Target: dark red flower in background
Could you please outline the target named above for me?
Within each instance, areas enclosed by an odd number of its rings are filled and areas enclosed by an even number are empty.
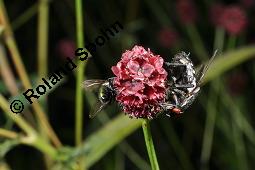
[[[255,0],[241,0],[241,4],[246,8],[249,8],[254,7],[255,3]]]
[[[236,72],[231,75],[227,78],[227,81],[228,89],[231,95],[236,96],[241,95],[244,91],[246,88],[248,80],[248,78],[246,74],[240,71],[238,72]]]
[[[217,3],[215,4],[213,4],[210,8],[210,12],[209,16],[210,14],[210,19],[215,26],[221,26],[222,13],[223,13],[225,7],[224,6],[224,5]]]
[[[232,35],[236,35],[242,32],[245,28],[247,24],[247,17],[245,12],[238,6],[228,6],[230,7],[226,7],[223,12],[221,18],[221,24],[224,29],[226,29],[227,32]]]
[[[168,27],[164,27],[166,28],[162,28],[158,33],[158,40],[161,46],[166,47],[164,48],[169,48],[174,46],[177,42],[178,40],[178,36],[177,32],[176,32],[172,29]]]
[[[64,58],[64,59],[68,57],[71,58],[75,57],[75,55],[74,54],[76,49],[75,42],[69,39],[63,39],[59,41],[57,45],[57,51],[60,56]]]
[[[140,118],[146,118],[150,119],[155,118],[160,111],[159,102],[163,102],[165,98],[166,89],[165,84],[167,76],[167,72],[163,67],[164,60],[159,55],[155,55],[149,50],[151,49],[146,50],[141,46],[135,46],[132,50],[128,50],[122,54],[121,62],[120,60],[117,65],[112,67],[112,71],[117,76],[114,79],[113,84],[117,91],[116,99],[120,104],[125,112],[131,117]]]
[[[197,18],[197,11],[194,4],[192,0],[178,0],[178,2],[176,4],[176,8],[178,15],[180,19],[183,24],[191,24],[195,22]]]

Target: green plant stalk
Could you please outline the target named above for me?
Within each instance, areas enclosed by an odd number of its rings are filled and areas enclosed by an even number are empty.
[[[0,93],[0,106],[8,118],[14,121],[26,134],[31,135],[35,134],[35,132],[33,128],[21,117],[17,115],[16,115],[10,111],[10,107],[8,102]]]
[[[81,84],[82,84],[85,67],[85,63],[82,61],[78,61],[78,65],[76,81],[76,98],[75,109],[76,107],[75,114],[75,141],[76,145],[81,145],[82,141],[83,117],[83,95],[82,88]],[[84,43],[83,24],[83,15],[82,0],[77,0],[75,1],[76,17],[76,30],[77,46],[80,47],[84,47]]]
[[[47,70],[48,62],[47,64],[48,48],[48,40],[49,24],[48,26],[49,20],[49,7],[48,0],[40,0],[39,3],[38,23],[38,49],[37,53],[38,59],[38,65],[37,63],[38,69],[38,81],[42,79],[40,78],[47,77],[48,72]]]
[[[224,47],[225,32],[224,29],[220,28],[222,27],[217,27],[216,29],[214,41],[214,50],[218,50],[218,53],[221,53]]]
[[[213,138],[214,131],[216,118],[217,112],[216,106],[213,103],[216,103],[217,97],[219,93],[220,82],[221,82],[219,78],[212,82],[212,86],[210,90],[209,95],[210,100],[208,100],[206,109],[207,111],[205,127],[203,138],[203,141],[201,155],[201,169],[205,169],[208,165],[211,153]],[[214,44],[214,50],[218,50],[218,53],[221,53],[223,49],[224,45],[224,42],[225,32],[222,28],[218,27],[217,27],[215,31]],[[213,100],[214,102],[212,103]]]
[[[227,45],[227,49],[225,50],[231,50],[235,47],[236,43],[237,37],[233,35],[230,35],[227,43],[229,43]]]
[[[2,77],[2,79],[6,86],[9,91],[10,91],[11,95],[18,95],[18,88],[15,79],[14,75],[12,73],[10,65],[8,60],[6,54],[5,50],[2,44],[0,43],[0,74]]]
[[[49,5],[48,0],[39,0],[38,13],[38,37],[37,55],[38,61],[37,59],[38,76],[38,80],[37,78],[38,84],[41,80],[41,79],[48,76],[48,46],[49,26]],[[41,103],[44,107],[46,111],[48,110],[47,103],[47,98],[48,97],[44,96],[41,101]],[[41,125],[40,128],[40,133],[43,138],[48,141],[49,140],[47,135],[44,131],[44,129]],[[45,169],[49,169],[50,160],[49,160],[48,156],[44,155],[44,158],[45,164],[47,168]]]
[[[31,144],[28,143],[28,145],[30,145],[41,151],[43,153],[47,154],[52,160],[56,160],[58,159],[57,154],[57,150],[52,146],[47,142],[49,141],[44,141],[46,140],[42,137],[37,136],[35,141]]]
[[[36,3],[30,7],[13,21],[12,22],[11,24],[12,28],[14,31],[19,28],[28,21],[34,16],[35,16],[38,10],[38,4]]]
[[[0,128],[0,136],[3,137],[7,138],[14,139],[18,137],[18,134],[15,132],[8,130]]]
[[[209,94],[209,100],[208,100],[206,108],[207,112],[206,119],[205,128],[203,136],[203,141],[201,155],[201,163],[202,168],[200,169],[207,169],[208,163],[209,162],[211,153],[213,140],[214,130],[217,113],[217,111],[215,103],[217,102],[217,98],[219,93],[219,87],[220,79],[217,79],[213,84],[214,88],[211,87]]]
[[[168,16],[162,9],[160,6],[161,5],[157,2],[159,1],[153,0],[145,0],[145,2],[148,7],[149,9],[150,7],[150,11],[153,12],[153,13],[158,21],[159,21],[162,26],[171,26],[171,22]]]
[[[196,25],[191,24],[187,26],[186,27],[186,31],[191,42],[199,60],[202,61],[206,60],[208,57],[208,53],[207,55],[206,49],[200,35],[199,34],[195,26]]]
[[[245,146],[241,129],[238,126],[233,118],[232,119],[233,140],[235,148],[236,154],[236,159],[239,169],[246,170],[250,169],[248,167],[246,152]]]
[[[147,150],[149,157],[151,165],[152,170],[159,170],[159,167],[156,154],[155,151],[152,137],[150,127],[149,121],[148,119],[144,119],[142,122],[142,126],[144,135],[145,142],[146,144]]]

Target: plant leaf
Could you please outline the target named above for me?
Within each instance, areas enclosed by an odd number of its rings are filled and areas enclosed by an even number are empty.
[[[4,158],[3,157],[7,154],[6,153],[12,149],[14,147],[20,143],[18,140],[6,140],[0,144],[0,160]]]
[[[214,61],[213,61],[206,74],[203,82],[206,83],[211,80],[219,76],[225,72],[246,61],[254,57],[255,57],[255,47],[254,45],[252,46],[248,46],[232,51],[226,53],[218,56],[217,55]]]
[[[74,151],[71,157],[71,159],[84,155],[87,157],[85,158],[87,168],[94,164],[97,161],[113,147],[126,137],[129,135],[139,127],[141,126],[141,121],[136,119],[131,119],[127,116],[125,116],[123,112],[121,114],[105,125],[96,132],[91,135],[87,138],[82,146]]]

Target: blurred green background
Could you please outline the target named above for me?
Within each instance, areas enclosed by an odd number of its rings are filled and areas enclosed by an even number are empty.
[[[1,0],[0,17],[0,157],[0,170],[7,170],[86,169],[122,170],[127,169],[151,169],[142,132],[140,120],[130,119],[122,113],[117,104],[111,104],[93,119],[88,117],[90,111],[95,105],[97,97],[94,93],[83,91],[80,86],[80,82],[86,79],[106,79],[113,76],[111,66],[116,65],[124,51],[131,48],[135,45],[141,45],[152,50],[156,54],[160,55],[168,62],[174,54],[181,51],[190,52],[191,58],[196,66],[208,60],[213,54],[214,50],[218,48],[218,54],[204,79],[204,85],[198,98],[190,108],[179,118],[172,118],[162,115],[151,122],[151,129],[160,169],[191,170],[199,169],[203,170],[214,169],[247,170],[252,169],[255,165],[255,115],[254,101],[255,93],[255,48],[253,44],[255,40],[255,21],[253,17],[255,13],[255,0],[222,1],[182,0],[176,1],[158,0],[121,0],[95,1],[91,0],[81,1],[64,0],[60,1],[55,0],[23,1],[19,0],[5,1]],[[101,34],[99,30],[107,28],[118,20],[125,28],[101,47],[97,46],[97,50],[88,61],[78,64],[78,68],[45,97],[41,98],[39,103],[30,106],[21,114],[16,115],[10,112],[8,102],[29,88],[29,80],[34,89],[41,82],[41,78],[45,78],[65,63],[67,57],[74,58],[74,50],[90,42],[94,42],[96,37]],[[84,27],[76,27],[79,21],[83,21]],[[56,139],[49,125],[54,130],[59,139]],[[79,20],[79,11],[84,12]],[[24,127],[23,120],[29,128]]]

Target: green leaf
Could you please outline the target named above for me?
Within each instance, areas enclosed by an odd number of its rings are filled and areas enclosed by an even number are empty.
[[[0,160],[4,158],[3,157],[7,154],[6,153],[12,149],[14,147],[20,143],[18,140],[6,140],[0,144]]]
[[[89,167],[95,163],[97,161],[105,154],[114,146],[137,129],[137,128],[141,126],[141,121],[136,119],[131,119],[127,116],[125,116],[123,112],[121,114],[105,125],[96,132],[89,136],[82,146],[74,151],[71,157],[71,159],[85,155],[86,156],[85,161],[86,166]]]
[[[249,46],[245,47],[232,51],[226,53],[221,55],[216,56],[216,58],[213,62],[205,76],[204,83],[205,83],[219,76],[225,72],[246,61],[254,57],[255,57],[255,46],[253,45],[254,46]]]

